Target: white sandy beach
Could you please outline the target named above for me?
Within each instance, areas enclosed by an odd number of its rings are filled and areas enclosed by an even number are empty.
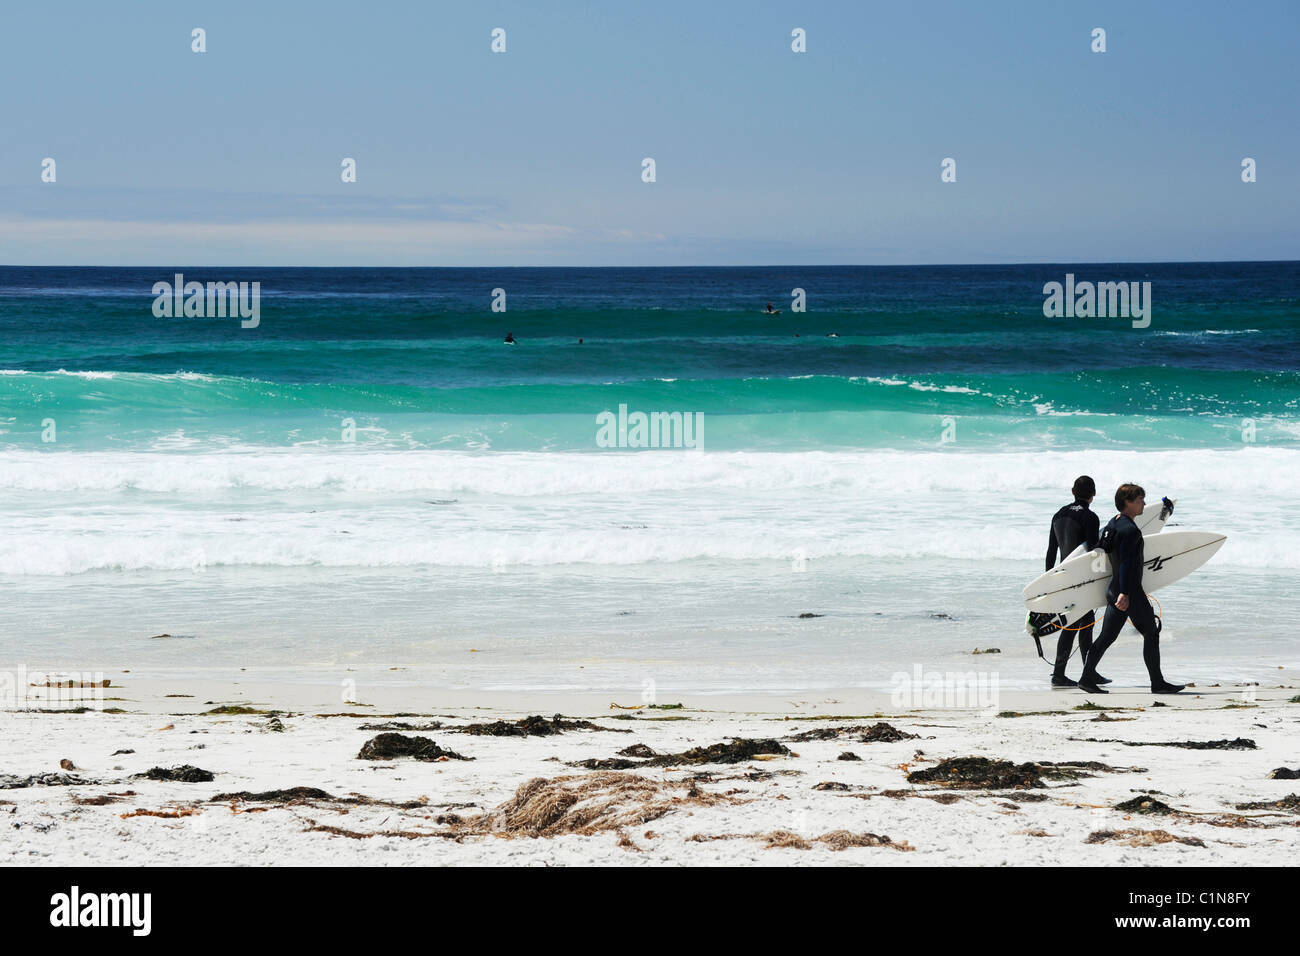
[[[887,695],[850,691],[799,696],[693,697],[668,710],[607,696],[444,691],[395,686],[377,689],[363,704],[339,704],[337,687],[244,682],[134,680],[127,674],[102,693],[104,712],[0,712],[0,860],[23,865],[405,865],[758,864],[781,865],[1278,865],[1294,861],[1300,815],[1296,808],[1237,810],[1240,803],[1275,801],[1300,791],[1300,782],[1268,777],[1276,767],[1299,768],[1297,686],[1202,686],[1160,703],[1146,689],[1121,687],[1093,701],[1109,711],[1073,710],[1090,698],[1077,691],[1003,693],[1000,717],[967,709],[896,709]],[[1041,775],[1039,787],[965,790],[906,779],[946,759],[972,756],[1010,762],[1105,763],[1074,779]],[[610,758],[636,744],[669,755],[734,739],[776,740],[789,754],[760,753],[736,763],[687,763],[605,770],[569,766],[570,761]],[[358,759],[358,753],[389,721],[427,729],[401,730],[473,760]],[[485,736],[456,732],[459,727],[532,714],[586,720],[608,730],[570,729],[550,736]],[[184,783],[134,777],[153,768],[182,766],[211,771],[212,782]],[[1238,750],[1126,745],[1122,742],[1237,741]],[[257,800],[214,795],[302,788],[329,794]],[[1147,793],[1176,812],[1152,814],[1112,808]],[[859,738],[882,723],[917,738],[865,742]],[[279,712],[205,715],[220,705]],[[840,728],[858,728],[823,740],[791,737]]]

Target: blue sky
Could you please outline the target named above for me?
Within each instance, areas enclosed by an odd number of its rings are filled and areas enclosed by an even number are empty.
[[[1300,4],[1293,2],[966,3],[566,2],[125,2],[8,3],[0,17],[0,74],[7,92],[0,127],[0,264],[411,265],[684,265],[1300,259],[1300,70],[1296,65]],[[1258,161],[1258,182],[1242,184],[1239,164],[1246,155]],[[342,158],[357,159],[358,182],[339,182]],[[190,52],[191,28],[207,30],[207,53]],[[1107,53],[1090,52],[1092,28],[1107,29]],[[492,28],[506,29],[507,53],[490,52]],[[57,160],[57,183],[39,181],[44,157]],[[944,157],[957,160],[957,183],[939,181]],[[794,27],[807,30],[807,53],[790,52]],[[641,159],[656,159],[657,183],[641,182]]]

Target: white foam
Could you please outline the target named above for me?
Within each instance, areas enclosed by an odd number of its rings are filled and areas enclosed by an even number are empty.
[[[193,565],[332,566],[634,565],[709,559],[729,562],[856,557],[897,561],[1042,559],[1049,515],[1065,500],[1075,475],[1090,473],[1104,490],[1132,480],[1143,484],[1153,505],[1161,494],[1180,498],[1174,523],[1230,536],[1215,565],[1300,569],[1293,487],[1300,451],[1252,447],[1230,450],[1029,454],[976,452],[642,453],[562,453],[373,452],[336,446],[239,452],[0,452],[0,574],[71,574],[100,569],[190,569]],[[1104,523],[1112,511],[1104,491],[1094,506]]]

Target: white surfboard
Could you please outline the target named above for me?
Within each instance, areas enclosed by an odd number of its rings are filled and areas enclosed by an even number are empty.
[[[1153,504],[1148,504],[1144,509],[1143,514],[1134,519],[1136,525],[1145,537],[1162,531],[1168,519],[1172,514],[1172,510],[1166,510],[1160,501]],[[1177,499],[1169,498],[1171,504],[1176,504]]]
[[[1141,515],[1133,520],[1144,537],[1162,532],[1168,519],[1172,513],[1172,509],[1167,509],[1161,504],[1146,507]],[[1080,544],[1070,555],[1062,557],[1060,565],[1085,552],[1086,544]],[[1171,504],[1176,504],[1177,499],[1170,498]]]
[[[1036,578],[1023,591],[1025,606],[1029,611],[1064,614],[1073,619],[1088,611],[1106,605],[1106,592],[1113,573],[1108,554],[1097,549],[1073,557]],[[1170,531],[1144,536],[1144,567],[1142,581],[1145,592],[1154,591],[1182,578],[1207,562],[1219,549],[1227,538],[1224,534],[1196,531]]]

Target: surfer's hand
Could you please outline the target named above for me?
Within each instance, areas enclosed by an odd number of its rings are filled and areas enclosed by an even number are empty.
[[[1127,611],[1129,604],[1129,600],[1126,594],[1120,594],[1115,602],[1115,607],[1122,612]]]

